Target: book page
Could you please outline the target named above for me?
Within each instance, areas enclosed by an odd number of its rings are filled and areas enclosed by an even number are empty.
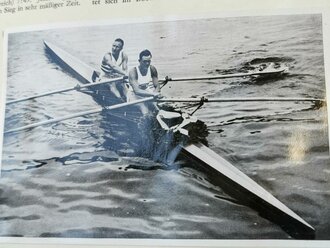
[[[329,136],[327,99],[329,95],[329,45],[330,3],[326,1],[230,1],[202,0],[0,0],[1,125],[0,223],[0,244],[6,247],[273,247],[329,247]]]

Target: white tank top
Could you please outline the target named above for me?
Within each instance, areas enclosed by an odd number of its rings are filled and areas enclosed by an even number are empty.
[[[122,67],[123,61],[123,51],[122,49],[119,53],[117,61],[115,58],[114,58],[112,53],[108,53],[110,54],[111,61],[115,64],[123,69]],[[101,64],[101,69],[106,73],[112,73],[113,69],[108,65]]]
[[[115,58],[114,59],[112,52],[111,54],[111,58],[114,63],[118,66],[121,66],[123,62],[123,52],[122,54],[123,50],[122,49],[119,53],[117,61]]]
[[[138,75],[137,81],[140,89],[150,91],[148,92],[153,92],[155,88],[153,82],[152,83],[151,71],[150,67],[148,68],[147,73],[145,76],[142,75],[140,71],[138,66],[136,66],[137,75]]]

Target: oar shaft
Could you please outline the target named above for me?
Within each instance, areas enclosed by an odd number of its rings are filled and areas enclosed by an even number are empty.
[[[167,78],[164,80],[162,80],[162,82],[166,82],[168,81],[175,82],[184,81],[203,80],[222,79],[228,78],[241,77],[252,76],[257,75],[274,74],[281,73],[285,71],[285,69],[278,69],[280,70],[266,71],[253,72],[245,73],[228,74],[213,76],[207,76],[209,77],[203,76],[189,77]]]
[[[20,102],[42,97],[55,94],[71,91],[76,90],[78,90],[82,88],[86,88],[91,86],[95,86],[107,83],[111,83],[123,80],[123,77],[117,77],[119,78],[114,78],[112,79],[94,83],[84,84],[85,85],[78,84],[77,86],[73,87],[66,88],[52,91],[47,92],[32,96],[22,98],[9,101],[6,102],[7,105]]]
[[[9,130],[4,132],[6,134],[20,131],[33,128],[40,126],[59,122],[64,120],[71,119],[81,116],[93,114],[100,112],[104,109],[100,107],[101,108],[96,108],[91,110],[80,112],[73,114],[65,116],[44,121],[32,124],[17,128]],[[111,110],[118,109],[120,108],[129,106],[154,100],[154,97],[147,97],[145,98],[139,99],[134,101],[117,104],[110,106],[104,108],[107,110]]]
[[[151,97],[146,97],[136,100],[130,102],[126,102],[110,106],[105,107],[106,110],[111,110],[120,108],[130,106],[137,104],[142,103],[149,101],[151,101],[155,99],[153,96],[149,96]]]
[[[77,114],[68,115],[63,117],[51,119],[49,120],[36,123],[13,129],[3,132],[6,133],[4,134],[16,132],[37,127],[45,125],[59,122],[65,120],[70,119],[81,116],[86,115],[88,115],[100,112],[102,111],[102,108],[97,108],[92,110],[76,113]]]
[[[205,98],[204,99],[194,98],[173,98],[159,99],[156,101],[161,102],[211,102],[273,102],[289,102],[294,101],[292,102],[305,101],[312,101],[310,102],[317,101],[325,101],[324,99],[312,98],[283,98],[279,97],[277,98],[213,98],[209,99]]]
[[[36,95],[31,96],[22,98],[9,101],[6,102],[7,105],[20,102],[30,100],[37,98],[43,97],[45,96],[52,95],[57,93],[61,93],[70,91],[74,89],[75,88],[72,87],[63,89],[59,90],[56,90],[56,92],[52,91],[47,92]]]

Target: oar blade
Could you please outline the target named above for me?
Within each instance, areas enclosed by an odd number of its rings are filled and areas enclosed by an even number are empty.
[[[245,73],[224,74],[220,75],[210,76],[204,76],[186,77],[182,77],[172,78],[167,76],[164,80],[161,80],[161,83],[166,84],[164,83],[171,82],[191,81],[204,80],[224,79],[229,78],[243,77],[256,76],[262,76],[279,75],[287,72],[289,68],[283,67],[279,67],[281,68],[271,68],[266,70],[258,71],[253,71]]]

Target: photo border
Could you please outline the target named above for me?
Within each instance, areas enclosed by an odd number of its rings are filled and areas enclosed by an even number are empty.
[[[3,60],[4,66],[2,67],[3,83],[1,85],[1,104],[2,108],[0,111],[0,130],[3,134],[5,99],[6,99],[8,42],[8,35],[12,33],[53,29],[94,26],[115,25],[133,23],[144,23],[168,21],[195,20],[202,19],[240,17],[248,16],[252,17],[276,15],[322,14],[323,51],[324,57],[324,65],[326,97],[328,103],[330,92],[329,86],[330,72],[330,34],[329,30],[330,22],[329,9],[312,8],[308,10],[300,8],[296,9],[261,11],[227,11],[223,13],[218,11],[214,12],[212,11],[198,15],[186,15],[178,17],[174,15],[156,17],[131,18],[89,21],[57,23],[24,26],[20,27],[12,27],[5,30],[3,41]],[[50,245],[49,247],[60,245],[66,245],[61,247],[90,247],[110,246],[131,247],[228,247],[262,247],[266,246],[277,247],[318,247],[323,248],[330,246],[330,240],[323,241],[321,240],[312,241],[298,240],[225,240],[209,240],[189,239],[185,240],[179,239],[172,240],[164,239],[112,239],[58,238],[22,238],[0,237],[0,244],[10,244],[15,245],[9,247],[26,247],[24,245]],[[0,164],[2,155],[3,135],[0,135]],[[328,107],[327,111],[328,115],[328,140],[330,140],[329,121],[330,111]]]

